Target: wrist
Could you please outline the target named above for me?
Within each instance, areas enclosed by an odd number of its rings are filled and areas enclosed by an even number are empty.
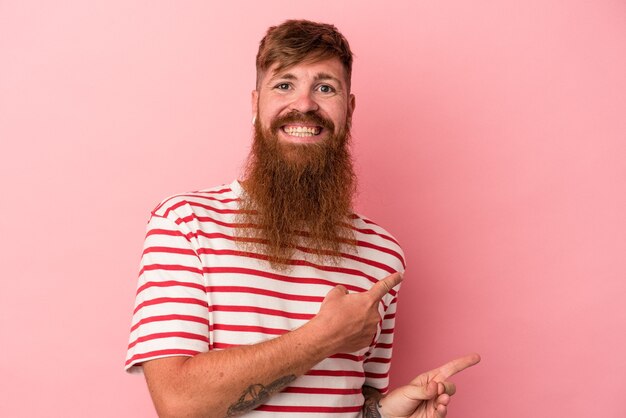
[[[330,320],[325,316],[317,314],[305,325],[309,330],[312,339],[320,351],[324,353],[324,358],[330,357],[340,351],[340,349],[343,343],[344,337],[341,333],[336,331],[336,327],[332,320]]]
[[[315,316],[302,326],[295,331],[302,336],[303,347],[309,347],[312,351],[310,354],[316,357],[318,363],[336,353],[334,350],[333,340],[329,334],[328,328],[324,321]]]

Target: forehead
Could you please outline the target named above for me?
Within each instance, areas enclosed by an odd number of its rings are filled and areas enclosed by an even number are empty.
[[[347,73],[341,61],[337,58],[319,60],[305,60],[290,66],[281,68],[281,63],[277,62],[271,65],[269,69],[264,74],[262,80],[266,81],[287,76],[290,78],[302,79],[300,78],[318,78],[322,76],[326,78],[331,77],[346,85],[348,84]]]

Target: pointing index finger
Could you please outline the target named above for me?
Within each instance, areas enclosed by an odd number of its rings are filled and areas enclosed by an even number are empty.
[[[480,357],[478,354],[474,353],[451,361],[440,367],[437,371],[438,376],[444,380],[461,371],[476,364],[480,361]]]
[[[372,295],[378,300],[379,300],[385,295],[394,287],[402,281],[402,274],[397,272],[396,272],[379,281],[372,286],[368,291]]]

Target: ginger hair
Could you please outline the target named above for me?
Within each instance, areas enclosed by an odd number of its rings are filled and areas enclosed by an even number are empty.
[[[327,59],[338,58],[343,65],[346,73],[347,86],[350,87],[353,58],[353,54],[347,40],[337,29],[334,25],[303,20],[288,20],[279,25],[270,27],[260,43],[256,59],[257,83],[259,89],[260,80],[273,64],[278,63],[274,71],[281,71],[289,68],[301,62],[315,62]]]

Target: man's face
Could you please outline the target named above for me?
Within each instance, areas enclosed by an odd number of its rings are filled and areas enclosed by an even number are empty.
[[[314,62],[304,62],[278,72],[274,71],[278,64],[274,64],[263,76],[258,87],[252,94],[252,110],[261,128],[267,136],[275,137],[282,147],[321,143],[346,131],[355,106],[355,96],[349,93],[345,69],[337,58]]]

